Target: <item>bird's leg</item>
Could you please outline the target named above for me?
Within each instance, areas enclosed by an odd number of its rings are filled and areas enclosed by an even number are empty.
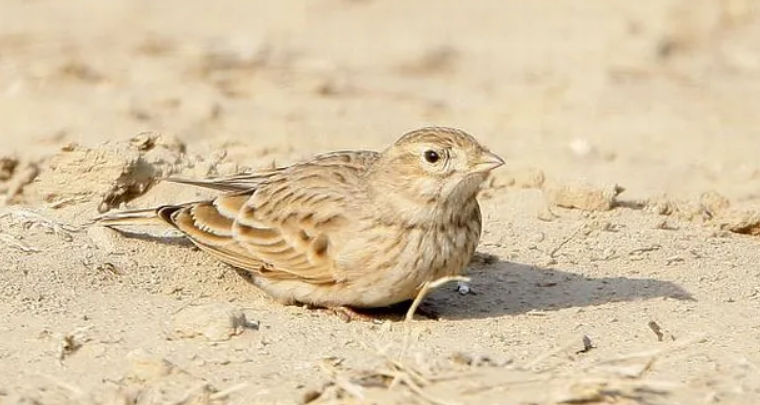
[[[425,318],[432,320],[440,320],[440,313],[432,307],[428,306],[423,303],[416,310],[416,314]]]
[[[365,313],[361,313],[349,307],[345,306],[340,306],[336,307],[328,308],[332,313],[347,323],[353,321],[377,322],[378,318],[372,316]]]
[[[425,304],[423,301],[415,310],[414,314],[430,320],[440,320],[440,312],[428,304]],[[413,303],[413,301],[409,300],[391,306],[390,309],[395,313],[402,314],[406,314],[409,310]]]
[[[323,307],[306,304],[306,308],[314,311],[327,312],[338,317],[345,322],[348,323],[352,321],[357,321],[374,322],[378,320],[371,315],[359,312],[349,307],[345,306]]]

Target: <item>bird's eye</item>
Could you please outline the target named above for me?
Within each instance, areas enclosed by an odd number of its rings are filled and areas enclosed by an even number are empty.
[[[432,163],[436,163],[440,158],[440,156],[436,151],[432,150],[426,150],[424,153],[424,157],[427,162]]]

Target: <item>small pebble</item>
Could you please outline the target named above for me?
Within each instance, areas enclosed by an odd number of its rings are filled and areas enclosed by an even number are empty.
[[[469,284],[465,282],[457,282],[457,284],[456,291],[461,295],[467,295],[471,293],[471,288]]]
[[[155,380],[170,374],[175,368],[173,364],[162,358],[154,355],[142,349],[137,349],[128,353],[126,357],[131,366],[133,375],[141,380],[148,381]]]
[[[247,329],[257,329],[259,324],[249,322],[242,310],[238,307],[229,303],[213,303],[183,308],[175,315],[173,321],[173,331],[180,338],[192,338],[200,335],[213,342],[226,341],[233,336],[239,335]]]

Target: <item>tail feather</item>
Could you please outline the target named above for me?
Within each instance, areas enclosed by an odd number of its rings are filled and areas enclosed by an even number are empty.
[[[94,219],[93,223],[99,225],[111,227],[114,226],[128,226],[151,225],[164,225],[171,224],[166,215],[167,209],[175,206],[164,206],[159,208],[139,209],[105,214]]]
[[[166,178],[164,181],[211,189],[224,192],[215,201],[219,203],[221,208],[226,208],[233,211],[238,210],[242,204],[254,191],[257,186],[280,169],[272,170],[217,179],[203,180],[195,180],[180,178]],[[175,218],[178,211],[202,204],[210,204],[212,201],[194,201],[175,205],[167,205],[151,208],[130,210],[105,214],[93,219],[90,224],[110,227],[151,225],[169,225],[180,230]]]
[[[266,171],[260,171],[255,173],[245,174],[222,178],[210,179],[203,179],[201,180],[172,177],[162,180],[168,182],[182,184],[226,192],[236,192],[249,191],[255,188],[274,174],[279,173],[279,168]]]

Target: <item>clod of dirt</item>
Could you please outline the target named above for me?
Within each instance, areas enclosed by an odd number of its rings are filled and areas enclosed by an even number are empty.
[[[665,195],[654,197],[647,200],[644,204],[644,210],[661,215],[673,216],[684,220],[700,222],[705,222],[719,215],[730,206],[729,200],[725,197],[713,191],[703,193],[700,197],[699,201],[681,200],[672,199]]]
[[[756,210],[743,211],[737,210],[728,212],[715,219],[715,221],[721,229],[736,233],[756,236],[760,236],[760,211]]]
[[[141,405],[156,404],[201,404],[208,405],[224,403],[225,393],[220,393],[208,382],[191,374],[175,365],[165,359],[141,349],[136,349],[126,355],[132,371],[121,381],[126,384],[123,388],[127,401],[117,403]],[[106,402],[110,404],[118,402]]]
[[[211,77],[219,73],[236,71],[243,72],[252,72],[268,65],[272,61],[274,51],[268,42],[241,38],[223,38],[210,42],[200,53],[200,74],[204,77]]]
[[[173,135],[160,134],[151,132],[143,132],[145,133],[140,133],[134,136],[129,142],[143,152],[147,152],[152,150],[157,147],[161,147],[177,153],[186,153],[186,145]]]
[[[85,327],[79,327],[70,332],[60,336],[60,338],[57,343],[56,354],[59,361],[63,361],[64,358],[74,353],[82,347],[90,339],[85,336],[85,333],[93,328],[90,326]]]
[[[658,214],[670,216],[689,221],[716,226],[722,230],[736,233],[756,236],[760,235],[760,209],[753,207],[739,209],[731,207],[730,201],[725,197],[714,191],[709,191],[704,193],[699,197],[699,201],[681,200],[672,199],[665,195],[651,198],[644,203],[644,210]]]
[[[133,375],[137,378],[144,381],[152,381],[168,375],[176,369],[176,366],[170,362],[160,357],[153,355],[142,349],[137,349],[128,353],[126,357],[130,364]]]
[[[457,63],[461,56],[456,49],[448,45],[431,48],[418,55],[416,55],[414,59],[400,65],[398,68],[400,72],[414,75],[418,75],[422,74],[426,75],[438,73],[447,73],[452,72],[455,68]]]
[[[625,190],[624,188],[616,184],[604,185],[595,185],[584,183],[560,183],[553,182],[544,184],[542,189],[547,202],[552,206],[590,211],[607,211],[613,208],[617,205],[616,197]]]
[[[109,254],[113,253],[118,251],[116,240],[116,232],[106,227],[98,226],[87,227],[87,235],[95,247]]]
[[[33,181],[39,173],[39,169],[36,163],[30,162],[24,162],[13,156],[0,157],[0,192],[5,194],[4,198],[0,198],[0,204],[15,202],[15,198],[20,195],[25,187]]]
[[[345,76],[340,76],[336,75],[333,76],[322,78],[314,85],[313,89],[314,93],[324,97],[341,96],[349,95],[358,91],[355,85],[348,80]]]
[[[201,335],[210,341],[227,341],[232,337],[240,334],[247,329],[257,329],[257,324],[248,321],[242,310],[238,307],[228,303],[212,303],[184,308],[175,315],[173,321],[173,330],[176,336],[183,338],[192,338]]]
[[[183,152],[185,146],[174,138],[154,133],[139,134],[129,142],[109,143],[97,148],[92,148],[76,145],[67,146],[50,160],[47,166],[40,175],[37,184],[44,200],[55,204],[63,201],[86,201],[99,198],[98,211],[103,212],[142,195],[159,179],[174,174],[191,165]]]
[[[464,365],[474,367],[505,367],[513,363],[513,359],[501,359],[497,360],[485,354],[473,354],[462,352],[456,352],[450,355],[450,361],[456,364]]]
[[[86,83],[90,83],[97,84],[106,81],[106,77],[84,61],[78,60],[71,60],[59,67],[58,73],[60,77],[68,79],[74,79]]]
[[[702,222],[710,219],[712,217],[699,202],[682,200],[675,200],[663,195],[648,199],[644,204],[644,210],[653,213],[660,215],[672,216],[681,219],[689,221],[698,221]]]
[[[700,204],[713,216],[726,209],[730,207],[730,201],[724,196],[714,191],[709,191],[704,193],[700,197]]]
[[[0,181],[6,181],[10,179],[13,175],[15,170],[19,163],[18,158],[10,156],[0,157]]]
[[[500,183],[504,182],[505,186],[521,188],[540,188],[544,185],[545,179],[545,175],[542,170],[535,168],[528,167],[528,168],[515,169],[503,171],[498,176]]]

